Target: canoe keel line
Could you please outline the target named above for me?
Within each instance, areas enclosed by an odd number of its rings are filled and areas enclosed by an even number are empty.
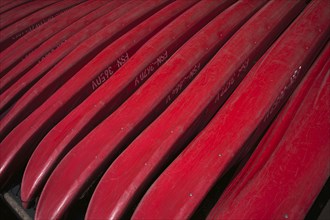
[[[90,1],[82,0],[16,1],[2,0],[0,6],[0,198],[15,210],[14,214],[26,219],[183,219],[196,218],[221,219],[302,219],[320,214],[328,199],[322,199],[330,177],[329,157],[330,153],[330,15],[330,2],[325,0],[303,1],[267,0],[142,0]],[[221,183],[221,192],[215,189]]]

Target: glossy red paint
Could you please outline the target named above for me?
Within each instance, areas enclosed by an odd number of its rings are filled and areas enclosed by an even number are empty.
[[[47,20],[54,16],[58,13],[62,11],[77,5],[83,2],[83,0],[70,0],[66,1],[51,1],[33,2],[22,5],[22,7],[28,4],[43,5],[47,4],[48,6],[28,16],[1,30],[0,51],[4,52],[4,49],[8,48],[10,45],[19,39],[32,29],[34,29],[41,24],[43,20]],[[11,11],[16,15],[21,14],[15,10]],[[9,15],[2,16],[10,20],[11,16]],[[6,68],[2,66],[0,68],[1,72]],[[48,5],[52,2],[53,4]]]
[[[57,62],[77,46],[89,37],[120,16],[130,10],[130,7],[120,7],[123,9],[121,10],[117,8],[128,0],[117,1],[113,1],[93,11],[91,9],[89,5],[87,8],[79,8],[79,12],[83,9],[85,16],[81,18],[53,36],[43,43],[20,62],[3,77],[1,79],[3,83],[8,85],[1,85],[2,90],[0,97],[1,100],[0,105],[0,112],[4,112],[12,104],[47,72],[46,70],[51,68]],[[60,50],[58,58],[52,54],[52,59],[43,60],[48,56],[53,53],[55,54],[57,49]],[[72,47],[67,47],[67,50],[59,49],[63,43],[69,44]],[[134,3],[126,4],[132,8],[138,5],[139,1],[134,1]],[[116,9],[116,13],[111,12]],[[18,78],[14,84],[13,81]]]
[[[44,216],[61,216],[67,208],[86,188],[90,184],[90,180],[99,174],[100,170],[104,168],[104,164],[108,161],[101,158],[94,160],[92,154],[85,154],[81,157],[83,159],[80,167],[74,170],[67,166],[72,157],[75,159],[76,151],[82,151],[87,152],[85,148],[91,143],[96,152],[98,147],[102,147],[101,143],[103,139],[103,137],[98,140],[93,139],[86,139],[88,143],[87,145],[79,143],[61,162],[52,174],[45,187],[42,193],[37,207],[36,218],[44,218]],[[166,27],[147,42],[145,46],[139,50],[123,68],[129,69],[130,65],[148,62],[158,62],[156,57],[166,52],[170,55],[187,40],[211,19],[216,16],[218,12],[223,10],[231,1],[202,1],[191,8]],[[116,80],[117,84],[112,84],[111,87],[117,95],[115,104],[119,99],[119,103],[128,94],[132,92],[144,81],[151,75],[144,72],[143,68],[139,67],[140,70],[131,75],[131,73],[125,74],[116,74],[111,80]],[[57,176],[63,174],[62,169],[73,174],[66,182],[67,186],[63,191],[53,188],[58,180]],[[118,123],[110,127],[116,132],[112,136],[118,136],[117,142],[122,140],[119,137],[126,128],[120,128]],[[57,198],[52,198],[53,190],[57,190]],[[111,156],[115,152],[111,152],[107,155]],[[76,183],[77,178],[81,181],[77,184]],[[112,98],[112,93],[107,94]],[[108,136],[107,134],[103,133],[103,136]],[[81,173],[82,170],[89,171]],[[93,163],[88,165],[89,161]],[[144,54],[148,54],[147,58]]]
[[[1,53],[0,58],[2,60],[1,64],[1,68],[6,69],[23,60],[25,56],[30,56],[30,52],[40,51],[40,43],[42,48],[45,42],[50,41],[57,35],[61,35],[62,40],[57,41],[59,42],[54,41],[55,45],[67,38],[62,31],[87,14],[92,11],[104,5],[104,1],[96,1],[94,2],[87,2],[80,4],[57,16],[53,19],[45,24],[42,24],[46,27],[42,30],[38,29],[32,32],[33,37],[29,36],[25,37],[14,44]],[[6,89],[20,78],[23,74],[19,72],[10,71],[1,78],[0,92],[3,93]],[[55,46],[48,48],[44,49],[46,53]],[[36,63],[29,60],[25,60],[30,62],[30,66],[31,65]],[[68,14],[72,16],[65,16]]]
[[[39,3],[37,2],[28,2],[25,4],[18,6],[15,10],[11,10],[1,15],[0,29],[3,29],[12,24],[22,19],[31,14],[36,12],[41,9],[53,4],[57,2],[57,0],[52,0],[48,1],[44,1]]]
[[[329,106],[330,94],[330,48],[329,44],[309,71],[302,82],[266,133],[258,146],[247,163],[234,180],[229,185],[207,218],[210,219],[303,219],[312,205],[314,200],[322,188],[330,174],[329,158],[330,152],[330,110]]]
[[[234,163],[246,154],[265,130],[278,111],[309,67],[329,35],[330,27],[330,19],[328,13],[330,6],[330,1],[312,1],[302,13],[290,26],[273,45],[247,75],[223,106],[207,126],[169,166],[149,189],[135,211],[132,219],[153,218],[175,218],[182,219],[189,218],[214,184]],[[193,99],[186,99],[185,107],[191,111],[191,107],[187,106]],[[176,111],[176,119],[180,112]],[[144,144],[149,143],[145,140]]]
[[[224,11],[215,18],[175,53],[171,59],[160,69],[115,112],[96,128],[99,132],[114,124],[119,124],[124,128],[131,127],[122,132],[122,139],[127,139],[131,136],[136,136],[152,121],[175,99],[194,77],[190,76],[192,72],[195,76],[202,69],[207,61],[213,56],[232,34],[262,6],[264,2],[259,0],[250,2],[243,1],[235,4]],[[140,156],[128,149],[121,154],[114,162],[102,178],[96,189],[91,200],[86,216],[87,219],[118,219],[123,217],[144,192],[144,188],[148,186],[148,181],[153,178],[151,174],[143,176],[142,172],[138,172],[139,170],[146,169],[150,170],[151,165],[147,164],[144,160],[139,161]],[[114,141],[109,135],[106,139],[109,151],[119,147],[115,145],[111,146]],[[135,164],[129,168],[126,164]],[[159,87],[160,82],[164,85]],[[98,158],[103,157],[98,154]]]
[[[273,1],[259,0],[106,0],[92,1],[80,0],[36,2],[28,0],[0,0],[0,157],[0,196],[6,201],[11,197],[20,202],[12,208],[22,214],[27,206],[31,207],[26,214],[33,218],[37,204],[37,218],[56,218],[75,219],[76,214],[87,219],[128,218],[178,219],[206,217],[213,219],[251,218],[258,219],[301,219],[316,214],[313,209],[319,205],[330,176],[328,156],[330,152],[329,88],[330,44],[330,2],[323,0],[277,0]],[[11,32],[15,35],[3,38]],[[216,197],[220,199],[214,207]]]
[[[72,141],[77,141],[77,133],[81,136],[80,132],[82,129],[85,135],[89,128],[85,126],[87,125],[91,127],[101,120],[120,104],[121,104],[130,93],[126,86],[138,75],[151,65],[151,64],[159,59],[164,59],[152,67],[154,70],[164,63],[175,50],[180,44],[173,42],[173,35],[177,38],[181,33],[173,33],[165,29],[147,45],[142,47],[131,60],[112,77],[106,81],[104,85],[68,115],[57,125],[50,132],[40,144],[33,155],[33,158],[27,167],[22,184],[22,196],[26,202],[35,194],[35,191],[40,191],[40,185],[43,185],[50,172],[58,162],[73,145]],[[152,17],[140,26],[136,31],[159,26],[166,23],[194,4],[196,1],[185,1],[171,4]],[[93,66],[100,65],[100,62],[104,62],[114,48],[110,46],[109,50],[102,51],[93,61]],[[120,41],[125,42],[134,37],[135,33],[133,32]],[[140,62],[142,57],[147,53],[149,53],[149,59],[144,59],[144,62]],[[159,49],[152,52],[153,45],[162,45]],[[163,33],[169,33],[172,35],[165,38]],[[164,57],[164,50],[169,50]],[[153,19],[159,16],[163,19]],[[167,42],[162,40],[167,38]],[[101,77],[106,77],[104,73]],[[186,32],[188,29],[181,31]],[[153,72],[149,71],[150,75]],[[118,99],[119,96],[122,100]],[[153,21],[153,25],[150,21]],[[102,115],[97,114],[102,113]]]
[[[148,35],[154,35],[153,31],[159,27],[163,20],[159,19],[153,21],[154,26],[150,29],[141,29],[138,27],[134,29],[132,36],[128,40],[126,35],[117,40],[105,49],[113,53],[106,53],[98,54],[97,57],[77,73],[38,108],[16,127],[10,133],[2,142],[0,146],[2,149],[2,156],[0,159],[0,188],[15,174],[14,170],[18,170],[23,169],[28,160],[27,155],[31,155],[36,146],[45,134],[61,119],[89,95],[93,92],[91,84],[95,77],[112,63],[112,65],[118,68],[117,61],[122,55],[127,53],[127,48],[132,48],[140,46],[139,42],[148,39]],[[133,12],[126,16],[123,22],[118,22],[99,34],[90,38],[68,55],[58,68],[67,70],[77,62],[93,50],[97,50],[97,46],[101,46],[101,43],[108,39],[120,30],[130,29],[130,25],[136,25],[140,18],[156,11],[165,4],[168,0],[151,0],[144,3]],[[102,56],[108,59],[102,59],[95,67],[94,62]],[[32,88],[31,94],[36,96],[36,91]],[[10,114],[9,112],[2,121],[5,121]],[[28,110],[34,106],[27,106]],[[99,51],[93,51],[95,54]],[[50,93],[49,89],[45,91]],[[35,98],[41,98],[40,95]]]
[[[102,23],[98,23],[99,31],[95,34],[82,42],[79,40],[75,41],[79,36],[89,33],[87,28],[87,33],[84,30],[80,33],[61,45],[61,47],[56,50],[44,59],[34,70],[37,75],[48,70],[47,74],[18,101],[3,119],[0,128],[1,140],[14,128],[41,105],[47,106],[44,102],[47,101],[49,106],[56,102],[58,97],[63,100],[66,96],[68,106],[62,108],[73,108],[88,95],[94,91],[90,85],[95,77],[113,62],[114,67],[118,68],[116,64],[116,59],[119,59],[129,48],[132,55],[141,45],[141,41],[145,41],[151,37],[148,35],[151,31],[146,30],[142,31],[137,27],[130,35],[130,39],[127,35],[121,36],[142,21],[145,16],[156,11],[169,0],[159,0],[155,1],[149,1],[145,2],[141,5],[132,4],[124,5],[111,13],[109,21],[106,17],[100,20],[105,19],[107,25],[104,27]],[[116,45],[111,44],[107,47],[109,51],[116,51],[108,54],[107,58],[100,67],[91,65],[84,67],[95,56],[116,39]],[[62,60],[50,70],[48,69],[58,61]],[[53,100],[47,100],[50,96],[55,97]],[[72,45],[78,45],[73,51]],[[57,103],[62,107],[65,102],[61,103]],[[136,36],[137,32],[142,32]],[[47,112],[44,114],[49,114],[52,112]],[[125,43],[124,39],[128,40]]]

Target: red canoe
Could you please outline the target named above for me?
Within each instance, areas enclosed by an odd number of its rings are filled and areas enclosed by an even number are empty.
[[[207,193],[220,177],[256,143],[283,104],[295,88],[330,35],[330,18],[328,14],[330,7],[330,1],[319,0],[311,2],[302,13],[279,38],[248,74],[208,125],[167,168],[147,191],[134,213],[133,219],[154,218],[184,219],[190,217],[205,197]],[[183,105],[191,111],[192,98],[188,96]],[[172,127],[175,133],[180,126]],[[180,112],[176,111],[175,117],[179,118]],[[147,139],[143,144],[150,144]],[[275,4],[276,1],[269,4]]]
[[[103,52],[99,54],[87,65],[76,74],[64,85],[58,90],[43,104],[14,129],[11,132],[0,144],[2,152],[0,160],[0,188],[4,186],[11,176],[15,174],[14,170],[22,170],[28,160],[27,155],[31,155],[35,147],[45,134],[60,120],[77,105],[89,95],[93,92],[92,82],[97,75],[105,69],[109,67],[109,63],[114,71],[121,67],[129,58],[127,48],[135,47],[148,36],[144,36],[151,33],[169,19],[170,17],[159,19],[153,19],[153,25],[150,29],[140,28],[133,30],[134,35],[129,40],[124,36],[108,46]],[[66,63],[61,63],[63,69],[72,67],[75,59],[87,56],[84,52],[89,53],[89,49],[101,46],[102,40],[106,41],[106,36],[100,36],[103,40],[92,37],[93,43],[88,40],[82,44],[72,53],[66,57]],[[138,17],[127,24],[124,22],[117,25],[121,27],[111,26],[111,27],[123,29],[127,28],[124,24],[129,26],[137,22],[137,19],[147,15],[162,7],[168,0],[151,0],[143,3],[143,7],[137,7],[133,14],[126,16],[127,18],[134,15]],[[99,60],[99,57],[107,57],[107,59],[101,59],[97,66],[94,65],[95,60]],[[33,89],[32,94],[37,92]],[[106,35],[106,31],[101,33]],[[172,12],[172,16],[176,13]],[[51,91],[45,90],[49,93]],[[30,109],[32,106],[28,106]]]
[[[0,125],[0,139],[2,140],[9,132],[42,104],[46,101],[50,105],[66,98],[68,99],[76,94],[76,97],[68,105],[73,108],[90,93],[95,90],[90,85],[95,78],[107,68],[111,65],[111,61],[114,63],[112,67],[113,72],[119,68],[116,64],[116,59],[127,59],[140,47],[143,42],[151,37],[150,34],[154,29],[144,29],[137,27],[128,35],[120,36],[142,21],[147,15],[148,17],[169,1],[167,0],[150,0],[133,8],[126,4],[116,10],[114,12],[114,16],[111,20],[121,15],[120,17],[103,28],[102,23],[97,24],[102,29],[79,45],[75,49],[65,56],[72,49],[72,45],[78,44],[74,40],[76,37],[71,38],[43,60],[42,64],[38,65],[33,70],[37,75],[50,69],[49,62],[54,66],[54,61],[59,60],[64,54],[65,58],[58,63],[34,86],[27,92],[21,98],[5,116]],[[91,64],[87,67],[81,70],[91,59],[104,49],[109,43],[107,58],[103,61],[102,65],[94,66]],[[154,21],[154,25],[163,24],[163,20]],[[56,97],[52,100],[46,100],[52,95]],[[62,92],[59,100],[55,95]],[[61,92],[54,93],[59,87]],[[124,11],[128,6],[132,10]],[[87,34],[84,30],[81,34]],[[117,44],[111,44],[114,40]],[[115,51],[115,53],[109,53],[109,51]],[[122,37],[116,41],[115,41],[118,37]],[[66,103],[60,103],[61,106]]]
[[[163,30],[146,43],[146,46],[140,49],[124,67],[127,71],[115,75],[112,82],[117,82],[119,83],[106,86],[113,89],[113,92],[108,94],[112,98],[112,94],[116,95],[116,101],[119,100],[119,103],[123,101],[126,95],[128,95],[136,89],[142,82],[148,78],[153,70],[158,68],[160,62],[167,59],[172,53],[192,35],[204,25],[208,20],[216,16],[218,12],[223,10],[225,6],[233,1],[214,1],[203,1],[195,5]],[[37,214],[38,218],[45,215],[56,216],[61,216],[68,206],[79,193],[79,191],[84,190],[85,183],[82,183],[81,187],[76,187],[74,192],[68,194],[64,193],[56,198],[57,201],[63,199],[66,201],[63,203],[51,203],[62,206],[59,208],[41,209],[41,213]],[[146,67],[138,66],[139,71],[134,71],[132,75],[130,72],[131,65],[141,63]],[[97,109],[102,102],[95,106]],[[147,62],[152,62],[150,67]],[[68,195],[72,199],[67,199]],[[51,211],[47,214],[47,210]]]
[[[103,1],[95,1],[95,3],[87,2],[74,7],[61,15],[53,19],[52,22],[48,22],[46,26],[48,27],[47,29],[35,31],[33,38],[29,38],[24,41],[20,41],[15,43],[10,47],[6,50],[1,53],[0,58],[2,67],[0,68],[5,69],[9,68],[15,64],[15,68],[19,62],[23,61],[25,56],[29,56],[35,46],[41,43],[44,43],[58,35],[69,26],[73,23],[77,21],[90,12],[104,5]],[[19,75],[20,72],[14,72],[10,70],[5,75],[0,78],[2,82],[0,86],[0,91],[1,93],[17,80],[22,74]],[[43,37],[50,34],[44,33],[47,31],[52,32],[52,36],[48,39]],[[66,39],[65,35],[61,35],[63,39],[58,42],[54,42],[55,45]],[[66,16],[67,12],[71,14],[71,16]],[[34,48],[39,51],[40,46],[36,48]],[[46,52],[51,49],[53,48],[49,48]],[[51,28],[51,31],[48,28]]]
[[[32,2],[32,1],[22,5],[18,6],[15,10],[11,10],[1,15],[0,28],[1,30],[14,23],[33,13],[34,13],[41,9],[53,4],[57,2],[57,0],[48,0],[50,1],[36,2],[37,1]]]
[[[330,110],[329,106],[330,94],[330,44],[320,56],[281,112],[265,135],[247,163],[236,178],[232,181],[210,213],[207,219],[303,219],[330,175],[329,157],[330,153]]]
[[[23,19],[18,21],[11,25],[1,30],[0,51],[2,51],[19,39],[24,36],[32,30],[36,29],[36,28],[50,20],[54,17],[58,15],[62,12],[84,1],[80,0],[70,0],[68,1],[63,1],[57,2],[46,7],[28,16]],[[14,10],[12,11],[16,14],[20,14]],[[36,4],[40,4],[40,2],[35,2]],[[49,1],[43,1],[44,3]],[[44,24],[43,27],[47,27]],[[2,71],[2,66],[1,69]]]
[[[74,48],[94,33],[101,29],[101,25],[97,25],[98,23],[104,26],[107,24],[105,21],[101,22],[102,18],[112,22],[117,17],[108,15],[112,10],[116,10],[118,13],[118,7],[127,0],[117,1],[113,1],[93,11],[88,6],[85,11],[89,13],[53,36],[34,50],[5,75],[1,80],[5,84],[5,77],[12,76],[9,78],[20,78],[14,83],[11,81],[15,80],[6,79],[11,82],[6,85],[8,86],[1,85],[2,89],[0,96],[0,112],[4,111],[21,96],[21,94],[34,84],[45,72],[40,67],[40,65],[44,65],[49,68],[56,63],[57,59],[52,58],[53,62],[43,62],[42,64],[38,64],[57,49],[64,43],[66,42],[70,45],[72,49]],[[131,7],[137,6],[138,1],[134,1],[134,4],[130,3]],[[129,11],[129,7],[122,11],[123,13]],[[61,51],[62,57],[65,55],[64,51]],[[37,63],[39,67],[34,67]],[[121,14],[116,13],[120,16]],[[69,51],[68,47],[67,54]]]
[[[120,78],[115,76],[107,81],[104,85],[73,111],[50,131],[37,148],[33,154],[28,164],[23,178],[21,191],[22,198],[28,199],[43,183],[58,162],[65,154],[72,147],[101,121],[109,115],[124,99],[120,100],[116,97],[121,88],[118,86],[133,80],[137,88],[141,82],[141,69],[147,69],[154,68],[147,73],[155,72],[143,87],[131,96],[134,101],[127,101],[115,113],[119,119],[110,123],[119,124],[127,123],[128,118],[134,119],[134,121],[129,121],[132,127],[130,131],[126,130],[121,132],[123,136],[132,134],[133,129],[142,129],[142,123],[144,125],[155,118],[178,94],[195,76],[220,46],[240,24],[252,13],[252,9],[248,10],[251,5],[245,4],[246,8],[242,7],[247,11],[233,18],[224,18],[228,13],[213,21],[211,26],[201,30],[186,44],[182,47],[155,73],[156,67],[148,65],[149,61],[146,59],[142,62],[134,57],[121,69],[117,73]],[[174,22],[165,29],[172,29],[178,22]],[[138,52],[143,56],[147,50]],[[159,82],[163,82],[164,86],[157,86]],[[167,51],[167,57],[173,52]],[[126,88],[125,92],[126,96],[128,92]],[[226,26],[224,21],[229,22]],[[174,90],[172,95],[170,90]],[[243,17],[244,13],[248,14]],[[208,41],[204,40],[209,37]],[[138,97],[134,98],[137,93]],[[189,62],[184,62],[189,59]],[[137,107],[139,103],[141,106]]]
[[[126,130],[130,131],[132,126],[128,123],[124,128],[120,124],[114,123],[109,126],[108,121],[105,121],[91,132],[64,158],[51,175],[41,195],[38,205],[36,215],[37,218],[48,216],[57,216],[56,212],[63,212],[71,201],[82,193],[95,177],[100,174],[100,171],[106,168],[112,157],[116,156],[119,149],[124,147],[134,138],[134,134],[123,139],[122,134],[126,133]],[[291,7],[291,15],[283,19],[283,14],[280,13],[272,19],[279,22],[269,22],[269,25],[273,24],[273,26],[269,26],[265,25],[264,31],[260,31],[258,37],[256,44],[251,40],[242,41],[242,38],[237,38],[232,44],[236,46],[238,55],[242,53],[241,48],[245,48],[244,44],[247,41],[253,45],[252,49],[246,49],[245,55],[239,56],[242,59],[237,62],[241,65],[234,64],[228,72],[238,70],[243,71],[241,67],[242,63],[246,66],[244,62],[249,53],[257,51],[260,52],[260,57],[265,48],[276,38],[276,34],[286,27],[280,21],[285,24],[297,14],[304,4],[291,4],[298,7]],[[170,134],[170,132],[158,132],[165,127],[160,128],[153,138],[157,139],[162,134]],[[65,175],[66,182],[61,181],[62,187],[58,190],[58,181],[63,180],[63,175]],[[208,95],[202,98],[195,94],[199,101],[208,98]],[[79,167],[72,166],[72,163],[80,163]],[[217,77],[211,77],[214,81],[218,81]],[[167,125],[173,118],[165,121]],[[218,91],[220,86],[214,85]],[[180,108],[187,107],[184,105],[180,105]],[[53,197],[56,190],[57,197]],[[203,78],[203,84],[205,84],[205,78]],[[257,59],[255,54],[252,58]],[[251,32],[251,27],[247,28]],[[232,51],[227,53],[232,55]],[[59,210],[54,212],[51,210]],[[107,133],[103,128],[106,128]],[[223,60],[222,58],[216,58]],[[172,133],[176,133],[174,130]],[[143,151],[146,153],[149,151]],[[272,31],[269,30],[270,27]]]
[[[43,152],[42,155],[49,155],[36,160],[40,161],[31,160],[38,163],[38,169],[33,169],[33,173],[38,175],[38,181],[32,182],[30,180],[34,179],[31,174],[27,174],[28,183],[24,182],[24,189],[22,192],[23,201],[29,201],[35,191],[39,191],[39,181],[43,182],[46,180],[40,176],[44,175],[49,176],[45,169],[50,169],[58,159],[58,157],[63,156],[63,152],[67,151],[66,148],[71,146],[66,146],[74,139],[76,134],[83,128],[86,134],[86,128],[85,124],[89,122],[92,118],[94,123],[100,120],[100,116],[94,119],[92,113],[96,114],[101,106],[103,109],[103,114],[105,114],[104,109],[108,108],[111,109],[116,105],[105,107],[105,100],[101,100],[103,104],[99,105],[100,102],[87,102],[87,108],[78,107],[58,124],[55,128],[50,131],[50,134],[39,144],[37,152]],[[160,21],[166,22],[194,4],[194,1],[185,1],[172,4],[157,13],[140,26],[136,31],[141,33],[141,30],[146,30],[146,27],[150,28],[156,25],[157,26]],[[146,68],[153,60],[144,59],[144,62],[129,62],[115,74],[123,75],[127,75],[127,77],[134,78],[130,75],[138,74]],[[101,87],[101,91],[106,90],[101,97],[105,97],[110,98],[114,96],[109,95],[117,93],[115,92],[128,94],[128,90],[121,90],[118,86],[126,82],[127,78],[119,77],[121,81],[115,81],[116,77],[114,76],[115,79],[110,78],[106,83],[106,85]],[[151,53],[150,47],[145,47],[142,51],[137,52],[137,58],[132,57],[131,59],[136,59],[140,61],[140,58],[144,56],[146,52],[149,54],[151,59],[161,59],[161,62],[153,62],[156,64],[151,67],[155,69],[162,65],[172,52],[157,54],[157,51]],[[105,61],[104,57],[109,55],[109,51],[113,51],[113,47],[110,47],[109,49],[103,52],[93,60],[93,66],[98,65],[105,65],[101,63]],[[92,82],[95,83],[95,89],[101,84],[101,78],[108,77],[108,72],[100,74],[102,75]],[[133,36],[130,34],[120,41],[119,45],[129,41]],[[44,163],[45,158],[48,162],[45,161],[49,167],[39,166]],[[154,41],[153,46],[162,43],[160,42]],[[81,109],[90,111],[91,113],[83,111],[81,115]],[[155,16],[159,16],[163,19],[154,19]],[[53,153],[56,153],[51,158],[47,158]],[[39,153],[35,153],[36,157],[38,158]],[[31,185],[29,184],[33,184],[33,189],[30,189]],[[100,94],[98,89],[95,94]],[[163,37],[163,39],[169,39],[171,38]],[[34,167],[33,162],[31,162],[32,167]],[[120,104],[117,99],[117,105]],[[113,91],[106,91],[110,89]],[[36,174],[40,172],[43,174]],[[90,118],[87,117],[91,114]],[[162,39],[159,36],[158,39]],[[60,136],[64,134],[66,136]],[[150,21],[154,23],[153,25]]]
[[[205,59],[205,54],[209,53],[214,54],[225,41],[255,12],[263,5],[263,1],[238,2],[219,15],[189,41],[158,71],[134,94],[98,128],[99,132],[112,124],[117,124],[126,128],[128,123],[131,128],[122,131],[121,139],[133,139],[128,136],[135,136],[160,114],[181,92],[194,77],[190,74],[196,75],[203,66],[205,62],[197,59]],[[138,177],[134,172],[146,166],[137,162],[141,156],[131,152],[128,156],[125,150],[115,161],[102,179],[92,197],[86,216],[87,219],[117,219],[122,218],[131,208],[134,202],[138,201],[139,196],[147,185],[147,179],[150,179],[150,175],[142,176]],[[107,137],[108,151],[120,148],[120,145],[115,145],[115,139],[110,143],[112,137]],[[194,67],[191,72],[186,72],[188,64],[199,67],[197,72]],[[135,164],[128,169],[127,164]],[[165,86],[159,86],[161,81]],[[113,176],[114,173],[118,173],[118,175]],[[209,51],[204,50],[209,47]],[[99,154],[97,158],[101,158]]]
[[[330,105],[330,2],[326,0],[100,0],[93,1],[83,0],[0,0],[0,198],[12,212],[23,219],[129,219],[297,219],[322,217],[321,211],[325,205],[330,181]],[[0,211],[2,218],[9,218]]]

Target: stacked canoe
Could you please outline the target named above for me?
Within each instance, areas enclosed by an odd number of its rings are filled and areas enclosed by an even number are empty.
[[[123,218],[142,219],[304,219],[310,212],[330,176],[330,1],[326,0],[146,0],[100,0],[92,1],[76,0],[18,1],[2,0],[0,6],[0,180],[1,198],[8,202],[13,193],[20,210],[35,219],[119,219]]]

